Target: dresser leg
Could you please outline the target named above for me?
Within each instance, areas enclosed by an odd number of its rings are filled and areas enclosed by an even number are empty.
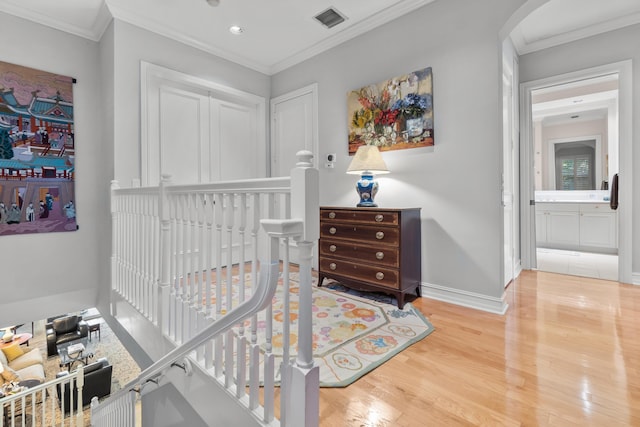
[[[319,275],[318,280],[317,286],[320,287],[322,286],[324,278],[326,277]]]
[[[417,297],[421,297],[421,286],[419,283],[416,288],[416,293]]]
[[[400,292],[396,295],[396,296],[398,303],[398,308],[402,310],[404,306],[405,303],[404,298],[405,297],[404,293]]]

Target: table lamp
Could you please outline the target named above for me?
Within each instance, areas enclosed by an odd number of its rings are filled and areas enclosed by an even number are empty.
[[[356,207],[378,207],[374,202],[374,198],[378,190],[378,184],[374,179],[374,174],[382,174],[390,172],[387,167],[377,146],[369,145],[362,145],[357,150],[347,170],[347,174],[361,174],[361,179],[357,182],[356,189],[360,197],[360,201]]]

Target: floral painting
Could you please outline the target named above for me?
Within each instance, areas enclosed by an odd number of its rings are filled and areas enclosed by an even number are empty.
[[[72,94],[73,78],[0,61],[0,235],[77,231],[75,196],[75,157],[74,112]]]
[[[382,151],[434,146],[433,120],[432,71],[430,67],[390,79],[386,81],[351,91],[348,95],[347,100],[349,127],[349,155],[353,155],[360,145],[376,145]]]

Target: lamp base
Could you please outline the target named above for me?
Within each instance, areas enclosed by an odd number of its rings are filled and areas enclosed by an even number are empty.
[[[373,179],[373,175],[369,173],[362,173],[360,180],[356,183],[356,189],[360,197],[360,201],[357,205],[357,207],[377,207],[378,205],[374,203],[374,198],[378,190],[378,183]]]
[[[375,203],[371,202],[365,202],[361,203],[359,203],[358,202],[357,207],[377,207],[379,206]]]

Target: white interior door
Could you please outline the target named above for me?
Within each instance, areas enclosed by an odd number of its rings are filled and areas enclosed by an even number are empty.
[[[516,254],[516,248],[519,243],[517,236],[517,209],[514,204],[515,194],[517,190],[515,183],[515,167],[517,155],[516,148],[517,123],[514,105],[517,105],[513,89],[514,85],[514,72],[516,64],[514,60],[513,67],[507,63],[503,69],[503,163],[502,186],[503,224],[503,245],[504,267],[503,285],[506,286],[517,276],[516,267],[518,260]]]
[[[314,155],[313,166],[318,167],[318,156],[317,93],[317,83],[286,94],[271,100],[271,176],[289,176],[297,161],[296,153],[301,150],[311,151]],[[291,262],[298,263],[298,253],[294,242],[290,256]],[[275,212],[282,215],[287,207],[276,203]],[[312,260],[312,266],[316,262]],[[316,260],[317,255],[313,254]]]
[[[317,109],[317,83],[303,88],[286,94],[271,100],[271,176],[288,176],[296,163],[296,153],[301,150],[307,150],[314,153],[314,166],[318,165]]]
[[[513,228],[514,224],[513,215],[513,171],[511,165],[511,161],[513,154],[513,147],[510,130],[512,122],[512,115],[510,111],[512,103],[511,100],[511,85],[509,81],[505,86],[504,102],[503,104],[504,112],[503,159],[502,192],[504,235],[503,233],[504,256],[504,276],[503,283],[506,287],[514,277],[514,241]]]

